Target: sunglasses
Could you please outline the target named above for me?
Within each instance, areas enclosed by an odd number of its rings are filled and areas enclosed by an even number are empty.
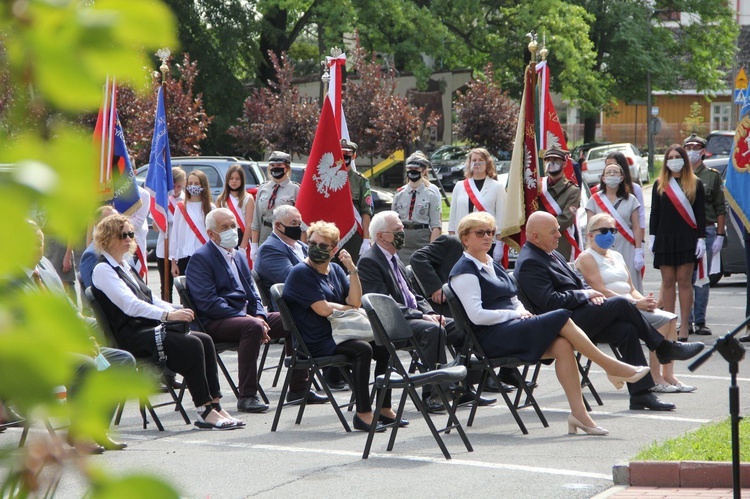
[[[322,243],[324,244],[320,244],[313,242],[309,242],[307,247],[317,247],[324,251],[327,251],[333,248],[333,246],[328,244]]]
[[[482,238],[487,236],[494,237],[496,234],[496,229],[489,229],[485,230],[477,230],[472,232],[479,238]]]
[[[594,233],[597,232],[602,235],[607,234],[605,233],[612,232],[610,233],[615,234],[619,233],[617,228],[612,228],[607,227],[603,228],[600,228],[594,229],[590,232]]]
[[[135,235],[136,234],[132,231],[128,232],[124,232],[120,234],[120,239],[123,240],[127,238],[134,239]]]

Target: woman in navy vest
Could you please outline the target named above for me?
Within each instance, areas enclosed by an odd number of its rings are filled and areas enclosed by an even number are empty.
[[[134,250],[135,243],[133,228],[127,217],[117,214],[105,218],[97,225],[94,240],[95,250],[101,255],[92,275],[92,290],[111,326],[119,347],[128,351],[138,358],[149,357],[163,363],[171,370],[183,375],[199,414],[195,425],[200,428],[221,429],[232,429],[244,426],[244,422],[231,417],[219,404],[221,394],[219,386],[215,347],[210,336],[199,332],[182,333],[161,328],[161,324],[170,321],[190,323],[195,316],[191,309],[177,309],[171,304],[152,297],[151,291],[127,262],[126,255]]]
[[[558,310],[535,316],[525,309],[516,297],[517,288],[506,272],[486,254],[496,235],[496,220],[488,213],[480,212],[467,215],[460,221],[457,232],[465,251],[450,273],[450,285],[464,307],[481,347],[489,357],[515,357],[529,363],[558,360],[555,364],[556,375],[566,394],[571,410],[568,420],[568,431],[575,434],[579,428],[589,435],[607,435],[608,431],[597,426],[586,410],[583,400],[574,349],[578,351],[605,370],[611,382],[619,389],[626,382],[635,382],[647,374],[650,368],[643,366],[635,367],[621,362],[601,352],[575,324],[570,318],[570,310]]]

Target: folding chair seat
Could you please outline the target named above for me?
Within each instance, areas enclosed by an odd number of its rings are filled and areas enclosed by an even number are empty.
[[[518,368],[536,365],[512,357],[490,358],[484,352],[475,335],[470,322],[462,305],[449,285],[445,284],[442,288],[452,312],[456,327],[463,331],[466,337],[463,354],[467,360],[469,370],[477,370],[481,372],[481,379],[476,392],[476,398],[471,410],[467,425],[472,426],[478,405],[476,401],[480,397],[486,381],[488,377],[493,378],[497,386],[501,386],[500,381],[495,372],[495,368],[504,367],[511,369],[519,382],[519,392],[524,391],[529,405],[533,408],[544,427],[549,427],[548,423],[533,395],[533,391],[527,384]],[[523,434],[528,434],[528,430],[520,417],[517,406],[502,389],[500,393]]]
[[[286,402],[286,398],[289,388],[293,369],[309,369],[308,381],[303,393],[308,393],[314,381],[323,389],[346,432],[352,431],[341,410],[342,407],[349,408],[353,406],[354,392],[348,404],[338,404],[322,373],[322,369],[327,367],[338,368],[348,385],[353,386],[349,372],[352,364],[346,355],[336,355],[320,357],[315,357],[311,355],[283,297],[283,284],[279,283],[271,287],[271,295],[278,308],[284,328],[292,334],[294,350],[292,355],[285,357],[284,363],[287,369],[279,401],[271,428],[272,432],[276,431],[283,407],[300,404],[295,424],[299,425],[307,405],[307,399],[303,397],[302,401]]]
[[[378,415],[383,407],[386,389],[403,389],[394,423],[387,425],[392,428],[387,451],[392,451],[405,407],[407,394],[421,414],[446,459],[452,459],[440,433],[449,433],[452,429],[456,429],[468,452],[474,451],[462,426],[455,414],[455,406],[451,406],[441,385],[461,383],[467,376],[466,366],[459,365],[413,374],[405,369],[398,355],[398,350],[395,345],[409,341],[412,336],[412,331],[397,303],[390,296],[379,294],[365,294],[362,299],[362,306],[366,311],[372,327],[376,344],[386,347],[390,355],[389,368],[386,373],[376,377],[375,386],[380,391],[374,413]],[[431,385],[440,398],[448,413],[448,419],[446,427],[437,430],[416,388],[424,385]],[[362,459],[368,458],[377,425],[371,425]]]
[[[268,291],[263,284],[257,271],[253,269],[251,275],[262,303],[266,310],[271,310],[272,301]],[[270,339],[272,340],[265,344],[259,365],[258,372],[258,382],[264,371],[274,369],[274,366],[265,366],[266,359],[271,345],[274,344],[284,345],[284,339]],[[276,387],[282,371],[285,354],[283,346],[276,366],[276,370],[273,381],[272,387]]]
[[[143,425],[143,430],[147,428],[148,420],[146,411],[147,409],[160,432],[165,430],[155,411],[155,408],[171,405],[175,405],[175,411],[179,411],[186,424],[191,424],[191,421],[186,412],[182,404],[186,383],[184,383],[178,394],[171,385],[164,375],[164,367],[156,364],[149,358],[136,358],[136,370],[142,371],[147,368],[156,368],[161,379],[171,397],[172,401],[152,405],[148,397],[145,397],[139,401],[139,409],[142,417]],[[113,331],[109,321],[95,297],[90,286],[85,291],[85,296],[91,306],[98,324],[111,344],[117,348],[121,348]],[[118,408],[115,419],[115,425],[119,424],[124,407],[124,400]]]

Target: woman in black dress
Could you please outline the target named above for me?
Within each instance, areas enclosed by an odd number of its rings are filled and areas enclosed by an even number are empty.
[[[705,255],[705,201],[703,183],[692,171],[687,153],[683,147],[675,144],[667,149],[663,168],[652,189],[652,202],[649,227],[649,246],[654,256],[654,267],[660,270],[662,278],[661,291],[661,301],[666,311],[675,313],[676,298],[675,283],[679,292],[681,322],[678,337],[681,341],[686,341],[688,337],[689,318],[693,303],[693,292],[692,277],[696,263]]]
[[[517,288],[506,272],[486,254],[496,234],[495,219],[487,213],[479,212],[466,215],[458,225],[458,234],[465,251],[451,271],[450,285],[465,309],[478,340],[486,354],[491,357],[512,356],[533,364],[541,360],[558,360],[555,364],[556,375],[565,392],[571,411],[568,420],[568,433],[577,433],[578,428],[591,435],[607,435],[608,431],[597,426],[585,408],[574,350],[578,351],[605,370],[610,381],[619,389],[626,382],[636,382],[650,371],[646,366],[635,367],[621,362],[601,352],[570,318],[570,310],[557,310],[536,316],[527,311],[516,297]]]

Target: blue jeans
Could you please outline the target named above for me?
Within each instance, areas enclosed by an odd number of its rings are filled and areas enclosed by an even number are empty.
[[[706,313],[709,297],[709,291],[710,287],[708,283],[702,286],[694,286],[694,300],[693,309],[691,313],[690,321],[702,325],[706,323]],[[716,236],[716,227],[706,225],[706,255],[708,268],[710,269],[713,255],[712,249]],[[693,273],[693,283],[697,278],[697,272]]]

